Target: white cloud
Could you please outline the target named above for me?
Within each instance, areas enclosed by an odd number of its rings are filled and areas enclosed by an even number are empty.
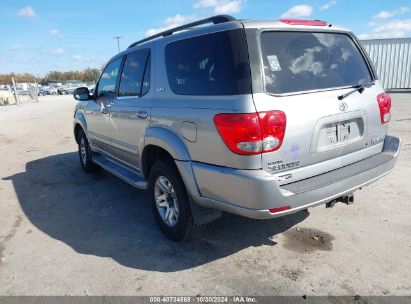
[[[382,11],[380,12],[373,17],[373,18],[378,19],[384,19],[392,17],[395,14],[392,12],[386,11]]]
[[[291,8],[282,14],[281,17],[283,19],[290,19],[303,17],[307,17],[311,15],[312,13],[313,8],[311,6],[307,5],[298,5]]]
[[[400,38],[405,37],[411,35],[411,19],[407,19],[405,20],[392,20],[385,23],[371,23],[374,27],[370,33],[363,34],[358,36],[361,39],[370,39],[393,38]]]
[[[61,48],[57,48],[59,49],[51,50],[50,53],[51,55],[60,56],[64,55],[65,54],[65,50]]]
[[[103,60],[99,58],[93,57],[86,57],[80,54],[76,54],[72,56],[72,59],[78,63],[89,65],[100,65]]]
[[[217,0],[201,0],[197,2],[192,6],[195,8],[205,8],[214,7],[218,5],[219,1]]]
[[[61,36],[61,34],[59,30],[57,29],[50,29],[49,32],[50,35],[55,36]]]
[[[234,14],[240,12],[243,6],[247,0],[200,0],[194,4],[194,8],[202,9],[203,8],[212,8],[215,14]],[[178,14],[171,17],[166,18],[163,23],[162,27],[148,29],[145,34],[146,37],[154,35],[165,30],[185,24],[199,19],[197,15],[184,15]]]
[[[392,18],[392,17],[404,14],[410,11],[410,8],[408,7],[400,7],[400,8],[390,11],[382,11],[377,14],[373,16],[373,19],[385,19]]]
[[[331,0],[333,1],[330,1],[321,6],[320,7],[319,9],[323,11],[323,10],[327,10],[333,6],[337,4],[337,1]]]
[[[151,36],[171,28],[176,27],[195,20],[199,18],[195,15],[188,15],[186,16],[178,14],[176,15],[171,17],[167,17],[163,22],[163,26],[158,28],[152,28],[146,31],[145,35],[146,37]]]
[[[16,51],[21,51],[23,49],[23,45],[21,44],[14,44],[16,45],[12,45],[10,48],[10,50],[15,52]]]
[[[165,25],[170,25],[181,24],[189,22],[194,20],[197,17],[194,15],[185,16],[178,14],[176,15],[171,17],[167,17],[164,22]]]
[[[37,15],[35,11],[30,7],[32,6],[28,6],[20,10],[17,14],[18,16],[25,17],[36,17]]]
[[[235,14],[240,12],[242,8],[242,7],[246,2],[246,0],[200,0],[194,4],[194,8],[213,8],[215,14]]]
[[[216,6],[214,10],[216,14],[235,14],[240,12],[242,7],[242,2],[240,1],[231,1],[224,4],[217,6]]]

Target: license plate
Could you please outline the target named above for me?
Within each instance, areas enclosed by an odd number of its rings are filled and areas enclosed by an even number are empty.
[[[341,120],[335,120],[331,122],[327,123],[318,123],[315,129],[315,135],[313,139],[312,147],[311,152],[315,153],[327,150],[336,146],[349,145],[361,139],[364,133],[365,128],[364,121],[361,116],[356,118]],[[331,118],[325,118],[329,120]]]
[[[333,145],[350,140],[351,128],[352,121],[344,121],[346,122],[342,122],[334,124],[333,124],[327,127],[326,132],[326,141],[328,145]]]

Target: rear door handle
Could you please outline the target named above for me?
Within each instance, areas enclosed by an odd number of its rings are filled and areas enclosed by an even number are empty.
[[[145,111],[141,111],[137,112],[136,116],[140,118],[145,119],[148,117],[148,113]]]

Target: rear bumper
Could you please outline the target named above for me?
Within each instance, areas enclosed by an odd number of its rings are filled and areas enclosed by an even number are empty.
[[[192,163],[193,172],[201,195],[192,198],[199,204],[205,207],[214,208],[252,218],[263,219],[278,217],[289,214],[311,207],[328,202],[339,197],[349,194],[360,188],[373,182],[390,172],[397,160],[400,148],[400,139],[392,136],[386,136],[382,153],[378,154],[346,166],[309,178],[288,184],[279,184],[276,176],[262,170],[238,170],[197,163]],[[275,213],[270,213],[269,209],[290,205],[290,209]]]

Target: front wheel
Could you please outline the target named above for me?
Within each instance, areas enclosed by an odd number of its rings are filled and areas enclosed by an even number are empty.
[[[175,166],[172,161],[164,160],[158,160],[153,166],[150,171],[148,181],[148,188],[152,203],[152,211],[156,221],[163,233],[169,238],[175,241],[180,241],[189,238],[192,233],[200,227],[194,224],[192,214],[189,205],[189,199],[183,182]]]
[[[85,134],[83,130],[80,130],[78,136],[78,143],[79,153],[80,163],[83,170],[87,173],[91,173],[97,171],[98,167],[92,160],[92,152],[90,148],[89,143]]]

